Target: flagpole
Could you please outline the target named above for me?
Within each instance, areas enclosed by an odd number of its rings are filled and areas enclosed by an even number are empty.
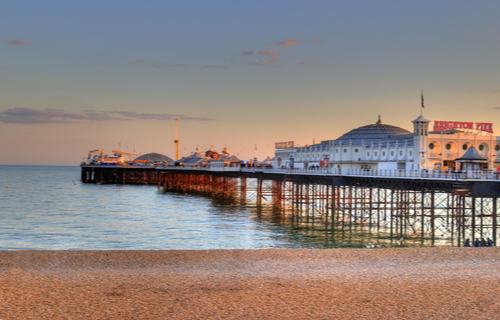
[[[423,117],[424,102],[423,91],[422,89],[421,91],[421,116]]]

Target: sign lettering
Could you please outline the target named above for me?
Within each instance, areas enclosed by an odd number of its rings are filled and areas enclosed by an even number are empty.
[[[479,122],[475,123],[475,128],[473,122],[466,122],[446,121],[434,121],[434,131],[439,131],[453,129],[471,130],[475,129],[475,130],[489,133],[493,133],[492,123],[481,123]]]
[[[276,142],[275,145],[275,149],[279,150],[280,149],[287,149],[294,148],[294,141],[289,141],[287,142]]]
[[[476,130],[482,131],[490,133],[493,133],[492,124],[493,123],[476,123]]]

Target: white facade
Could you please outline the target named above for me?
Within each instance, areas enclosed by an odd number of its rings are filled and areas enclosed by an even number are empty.
[[[475,146],[481,156],[488,160],[483,169],[497,169],[496,159],[500,160],[500,138],[492,134],[468,130],[442,130],[438,132],[429,132],[430,121],[421,116],[413,121],[413,132],[397,127],[383,124],[380,119],[374,124],[361,127],[354,129],[335,140],[328,140],[314,145],[284,149],[276,149],[272,165],[276,168],[292,168],[331,167],[357,169],[419,170],[424,169],[460,169],[458,164],[453,160],[464,155],[470,146]]]

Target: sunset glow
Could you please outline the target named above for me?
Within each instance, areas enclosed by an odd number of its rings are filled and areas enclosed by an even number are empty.
[[[500,23],[498,17],[500,3],[491,2],[479,4],[468,1],[337,2],[269,1],[236,2],[222,1],[192,1],[186,2],[152,1],[145,3],[126,1],[53,2],[15,1],[3,4],[0,14],[0,151],[0,164],[78,165],[90,150],[103,149],[109,152],[117,148],[134,153],[158,152],[175,158],[175,119],[179,119],[179,156],[187,156],[198,148],[203,152],[212,147],[219,152],[226,146],[230,153],[244,160],[274,156],[274,142],[292,141],[301,146],[317,141],[335,139],[353,128],[374,123],[380,114],[386,123],[412,130],[411,121],[420,115],[420,93],[425,93],[425,118],[430,119],[483,124],[478,130],[487,131],[496,125],[500,114]]]

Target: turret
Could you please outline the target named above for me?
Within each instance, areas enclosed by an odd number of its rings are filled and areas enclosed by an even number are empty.
[[[411,122],[414,124],[414,169],[420,170],[428,168],[428,128],[431,121],[425,118],[421,115],[416,119]]]

